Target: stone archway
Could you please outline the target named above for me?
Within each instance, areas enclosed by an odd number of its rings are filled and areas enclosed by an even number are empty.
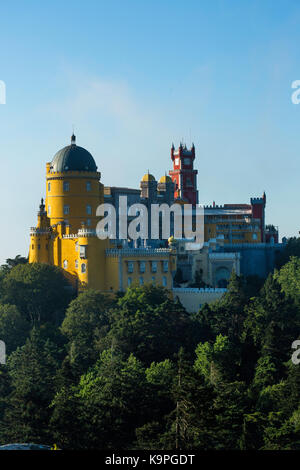
[[[225,288],[227,287],[230,276],[230,272],[228,268],[224,267],[220,267],[216,270],[215,275],[215,285],[219,288]]]

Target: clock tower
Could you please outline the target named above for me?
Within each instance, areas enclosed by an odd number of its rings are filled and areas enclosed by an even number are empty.
[[[180,144],[178,150],[175,150],[174,143],[171,148],[171,157],[173,164],[173,169],[169,171],[169,173],[175,186],[174,193],[174,197],[183,199],[194,205],[198,204],[197,177],[198,171],[193,168],[195,157],[195,147],[193,143],[191,149],[187,149],[186,145]]]

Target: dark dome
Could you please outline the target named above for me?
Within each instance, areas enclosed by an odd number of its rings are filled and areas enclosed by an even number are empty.
[[[92,155],[85,149],[75,144],[75,136],[72,136],[72,144],[63,148],[56,153],[52,160],[50,168],[54,172],[77,171],[86,171],[97,172],[97,167],[95,161]]]

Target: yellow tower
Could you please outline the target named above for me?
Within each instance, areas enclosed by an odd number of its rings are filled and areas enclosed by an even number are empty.
[[[56,153],[51,163],[47,163],[46,168],[46,209],[51,225],[63,222],[70,227],[70,231],[74,233],[80,229],[83,223],[89,228],[96,229],[96,210],[99,204],[103,203],[103,186],[100,182],[101,173],[97,171],[97,167],[93,157],[88,151],[81,147],[76,145],[76,139],[74,134],[71,138],[71,145],[65,147]]]
[[[29,259],[29,263],[37,262],[44,263],[49,263],[50,259],[51,245],[50,241],[51,239],[51,231],[49,218],[47,216],[43,199],[41,201],[40,208],[38,214],[38,220],[37,227],[32,227],[30,231],[30,242]]]

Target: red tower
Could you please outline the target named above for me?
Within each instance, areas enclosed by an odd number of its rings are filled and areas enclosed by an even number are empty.
[[[193,168],[195,157],[195,147],[193,143],[191,149],[187,149],[186,145],[181,143],[177,151],[172,144],[171,153],[171,158],[173,162],[173,169],[169,171],[169,173],[175,186],[174,197],[177,198],[182,198],[190,203],[194,205],[198,204],[197,177],[198,171]]]

